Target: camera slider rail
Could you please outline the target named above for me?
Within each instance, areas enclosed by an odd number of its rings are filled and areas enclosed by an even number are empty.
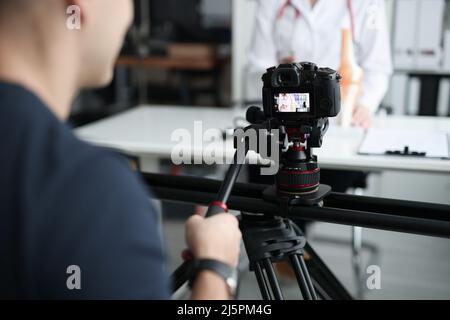
[[[324,198],[322,207],[294,205],[289,207],[288,217],[293,220],[299,219],[324,222],[368,228],[446,238],[450,238],[450,205],[426,203],[420,202],[351,195],[332,192]],[[144,173],[143,178],[150,187],[153,197],[163,200],[169,200],[202,205],[209,205],[215,198],[223,182],[216,180],[186,176],[176,176]],[[271,216],[278,215],[279,205],[264,198],[263,193],[267,189],[267,185],[236,183],[227,202],[229,209],[248,213],[263,214]]]

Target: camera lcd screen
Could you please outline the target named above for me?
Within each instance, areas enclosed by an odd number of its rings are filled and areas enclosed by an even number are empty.
[[[275,103],[274,107],[276,112],[281,113],[310,113],[310,93],[280,93],[275,95]]]

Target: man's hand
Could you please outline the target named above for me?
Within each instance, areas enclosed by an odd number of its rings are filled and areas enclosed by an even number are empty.
[[[186,241],[189,249],[193,256],[198,259],[214,259],[228,264],[233,267],[237,267],[240,249],[240,244],[242,236],[239,226],[237,218],[230,214],[220,214],[207,219],[197,215],[192,216],[186,223]]]
[[[367,108],[363,106],[359,106],[354,110],[352,120],[352,125],[354,126],[361,127],[365,129],[369,129],[372,125],[372,116],[373,118],[371,111]]]
[[[223,262],[233,267],[237,267],[239,258],[240,246],[242,235],[240,231],[237,218],[230,214],[220,214],[207,219],[201,216],[197,215],[192,216],[186,223],[186,239],[189,251],[184,251],[183,256],[184,259],[196,258],[199,259],[211,259]],[[229,290],[225,281],[218,275],[208,270],[204,270],[198,274],[193,286],[191,298],[195,300],[223,300],[231,298]]]

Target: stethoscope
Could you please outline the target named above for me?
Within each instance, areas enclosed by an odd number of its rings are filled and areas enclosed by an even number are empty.
[[[292,47],[294,41],[294,37],[297,25],[302,15],[300,9],[292,3],[292,0],[286,0],[285,2],[278,11],[276,18],[276,24],[281,21],[282,21],[289,9],[292,10],[294,15],[291,27],[292,28],[289,39],[288,38],[288,43],[284,44],[282,52],[277,52],[278,60],[282,60],[289,59],[294,60],[294,51]],[[350,19],[350,24],[353,41],[356,47],[355,28],[355,21],[352,0],[346,0],[347,9],[349,13]],[[286,56],[283,59],[282,55]],[[289,47],[285,48],[287,44]]]

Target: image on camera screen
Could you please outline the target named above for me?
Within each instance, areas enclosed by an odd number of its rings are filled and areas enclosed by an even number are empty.
[[[310,112],[310,97],[309,93],[281,93],[275,96],[275,105],[274,107],[276,112],[283,113],[306,113]]]

